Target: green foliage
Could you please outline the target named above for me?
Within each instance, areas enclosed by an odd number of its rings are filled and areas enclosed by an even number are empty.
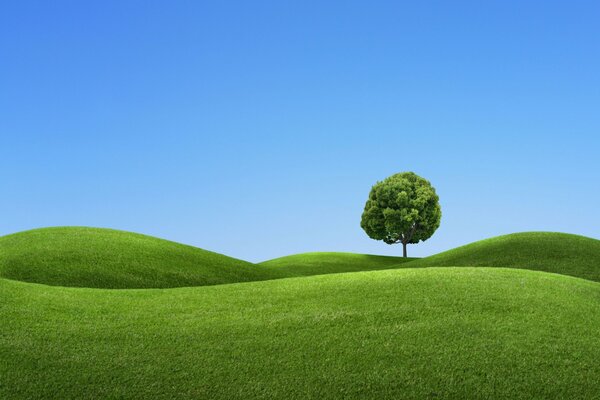
[[[430,182],[411,172],[406,172],[393,175],[374,185],[371,190],[361,218],[361,226],[370,238],[381,240],[388,244],[402,243],[404,246],[426,240],[431,237],[440,224],[441,216],[441,210],[438,197]]]

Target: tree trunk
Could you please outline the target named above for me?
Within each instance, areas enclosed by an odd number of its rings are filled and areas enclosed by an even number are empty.
[[[407,256],[407,243],[402,243],[403,245],[403,257],[406,258]]]

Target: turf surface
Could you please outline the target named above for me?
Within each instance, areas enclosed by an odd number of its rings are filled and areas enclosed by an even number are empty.
[[[282,276],[276,271],[268,271],[250,263],[190,246],[139,234],[107,229],[76,227],[58,227],[32,230],[0,237],[0,277],[22,281],[64,286],[103,288],[159,288],[208,285],[269,279]]]
[[[332,252],[315,252],[287,256],[263,262],[259,264],[262,267],[291,276],[306,276],[322,274],[365,271],[372,270],[380,270],[392,268],[398,268],[400,264],[414,260],[414,258],[408,258],[360,254]]]
[[[600,283],[523,269],[465,268],[404,269],[329,275],[193,288],[132,290],[112,290],[64,288],[0,280],[0,398],[15,399],[148,399],[271,399],[424,399],[428,398],[585,399],[597,398],[600,393]]]
[[[404,264],[399,267],[467,266],[520,268],[550,272],[573,276],[600,282],[600,240],[571,234],[547,232],[525,232],[496,237],[480,241],[445,252]]]
[[[273,399],[462,399],[466,398],[547,399],[600,399],[600,287],[600,275],[600,240],[555,233],[524,233],[493,238],[419,260],[343,253],[310,253],[284,257],[256,265],[200,249],[142,235],[113,230],[70,227],[28,231],[0,238],[0,399],[172,399]]]

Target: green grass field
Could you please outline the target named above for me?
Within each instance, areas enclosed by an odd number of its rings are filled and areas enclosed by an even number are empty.
[[[546,232],[527,232],[512,234],[483,240],[442,253],[410,262],[402,267],[461,266],[500,267],[521,268],[544,271],[573,276],[600,282],[600,240],[570,234]]]
[[[406,263],[416,259],[388,256],[368,255],[362,254],[331,252],[314,252],[287,256],[263,262],[259,264],[261,267],[290,276],[305,276],[334,273],[367,271],[372,270],[380,270],[394,268],[398,268],[400,264]]]
[[[491,239],[419,260],[398,260],[393,257],[355,255],[343,253],[314,253],[286,257],[256,265],[179,244],[125,232],[82,228],[51,228],[0,237],[0,399],[11,399],[340,399],[490,399],[600,399],[600,282],[595,282],[600,265],[599,240],[552,233],[527,233]],[[515,256],[504,255],[510,247]]]
[[[210,285],[270,279],[282,276],[275,271],[269,271],[247,262],[190,246],[139,234],[108,229],[76,227],[58,227],[33,230],[0,237],[0,277],[14,280],[60,286],[102,288],[160,288]]]

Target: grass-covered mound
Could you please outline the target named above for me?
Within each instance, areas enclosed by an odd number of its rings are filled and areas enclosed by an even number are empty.
[[[414,259],[408,258],[348,253],[332,252],[315,252],[287,256],[263,262],[258,265],[270,270],[291,276],[305,276],[323,274],[346,272],[352,272],[374,270],[380,270],[399,267],[400,264],[413,260]]]
[[[553,274],[515,269],[459,268],[427,268],[340,274],[205,287],[124,291],[55,287],[0,280],[0,398],[21,399],[79,399],[83,398],[158,399],[244,399],[269,398],[293,399],[506,398],[582,399],[597,398],[600,392],[600,283]]]
[[[72,227],[37,229],[0,237],[0,277],[16,280],[54,285],[99,288],[160,288],[207,285],[268,279],[279,276],[276,271],[268,271],[250,263],[190,246],[139,234],[108,229]]]
[[[470,266],[520,268],[544,271],[573,276],[600,282],[600,240],[570,234],[546,232],[527,232],[507,235],[488,239],[477,242],[402,265],[404,267]]]

